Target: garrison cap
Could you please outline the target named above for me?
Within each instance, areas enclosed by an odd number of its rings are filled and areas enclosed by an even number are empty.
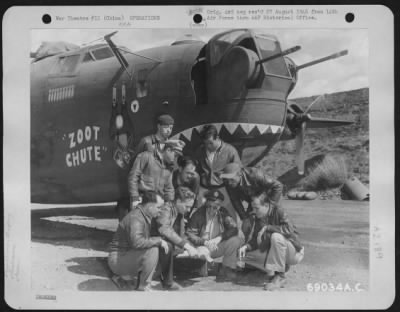
[[[183,154],[183,148],[185,147],[185,143],[181,140],[175,140],[171,139],[166,141],[165,140],[165,145],[164,149],[169,148],[170,148],[176,152],[177,153],[181,155]]]
[[[174,124],[174,120],[171,116],[167,114],[162,114],[164,115],[160,115],[157,119],[157,123],[161,125],[172,125]]]
[[[224,200],[224,196],[220,191],[216,190],[211,190],[207,192],[204,195],[205,198],[211,200],[216,200],[218,199],[222,201]]]
[[[180,186],[176,189],[175,194],[176,199],[180,199],[182,201],[186,201],[190,200],[195,199],[195,193],[191,191],[188,187]]]

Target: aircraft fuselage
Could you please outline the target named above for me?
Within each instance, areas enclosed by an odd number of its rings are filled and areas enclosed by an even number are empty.
[[[220,60],[211,51],[211,43],[197,42],[160,47],[132,53],[123,53],[128,63],[127,69],[123,68],[115,56],[106,57],[111,50],[107,45],[89,47],[48,57],[31,64],[31,166],[32,202],[51,203],[89,203],[114,201],[126,196],[126,169],[119,168],[113,157],[120,135],[125,134],[135,146],[142,137],[155,132],[154,117],[160,113],[168,113],[175,118],[173,137],[186,141],[185,153],[191,153],[200,145],[199,130],[202,125],[212,123],[217,126],[221,138],[235,146],[239,151],[245,164],[251,163],[278,141],[284,128],[287,109],[287,96],[292,87],[292,78],[287,68],[283,68],[283,57],[274,63],[271,71],[280,71],[285,74],[270,74],[265,67],[254,68],[252,62],[263,57],[251,32],[242,32]],[[275,41],[274,49],[271,53],[280,52],[279,42]],[[122,116],[122,123],[116,120],[117,115]],[[221,41],[215,40],[215,46]]]

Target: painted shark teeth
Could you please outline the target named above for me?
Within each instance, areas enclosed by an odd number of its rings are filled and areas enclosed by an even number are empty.
[[[256,126],[261,134],[265,133],[267,130],[269,126],[267,125],[261,124],[257,124]]]
[[[249,134],[249,133],[253,128],[254,130],[255,125],[246,123],[242,123],[244,124],[240,124],[240,126],[245,133],[248,134]]]
[[[256,127],[261,135],[268,132],[275,134],[281,132],[283,129],[283,127],[275,125],[258,124],[250,123],[212,123],[217,129],[219,134],[223,126],[232,136],[239,127],[247,134],[249,134]],[[204,125],[199,125],[194,127],[186,129],[174,135],[171,139],[179,139],[180,135],[184,136],[187,140],[191,141],[194,128],[199,133]]]
[[[193,128],[188,128],[190,129],[187,129],[181,132],[180,134],[181,134],[185,137],[190,141],[191,139]]]
[[[218,133],[220,133],[221,128],[223,124],[221,123],[217,123],[219,124],[215,124],[215,126],[217,129]]]
[[[228,131],[231,135],[235,132],[237,128],[240,124],[238,123],[225,123],[223,124],[224,126]]]

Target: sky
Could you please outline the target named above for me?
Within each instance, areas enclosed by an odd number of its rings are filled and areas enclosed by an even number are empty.
[[[340,29],[336,30],[328,29],[255,29],[256,32],[275,35],[278,39],[283,50],[298,45],[302,46],[300,50],[288,56],[298,65],[347,49],[348,55],[300,70],[297,85],[288,98],[295,98],[356,89],[368,87],[368,38],[367,31],[363,29]],[[112,37],[115,44],[125,46],[133,51],[138,51],[148,48],[170,44],[185,34],[191,34],[206,42],[214,35],[227,29],[122,29]],[[96,40],[116,30],[114,29],[48,29],[44,30],[32,30],[31,37],[31,51],[35,52],[43,41],[65,41],[79,45],[88,44]]]

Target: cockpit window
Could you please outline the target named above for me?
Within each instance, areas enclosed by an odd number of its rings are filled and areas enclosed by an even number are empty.
[[[94,61],[94,60],[90,53],[88,51],[84,56],[82,62],[87,62]]]
[[[115,56],[114,55],[112,51],[109,47],[103,47],[105,48],[96,49],[98,50],[93,50],[91,51],[96,59],[96,60],[100,60],[108,58]]]
[[[258,44],[262,59],[264,59],[280,53],[281,51],[280,47],[277,41],[273,40],[273,39],[266,36],[256,35],[256,40]],[[290,75],[285,61],[283,56],[279,57],[263,63],[264,68],[267,74],[277,75],[281,76],[290,77]]]
[[[224,54],[234,41],[239,37],[245,33],[246,33],[246,30],[236,30],[238,31],[233,31],[225,34],[218,38],[213,42],[212,43],[210,48],[211,48],[210,52],[211,56],[210,60],[211,66],[218,64]]]

